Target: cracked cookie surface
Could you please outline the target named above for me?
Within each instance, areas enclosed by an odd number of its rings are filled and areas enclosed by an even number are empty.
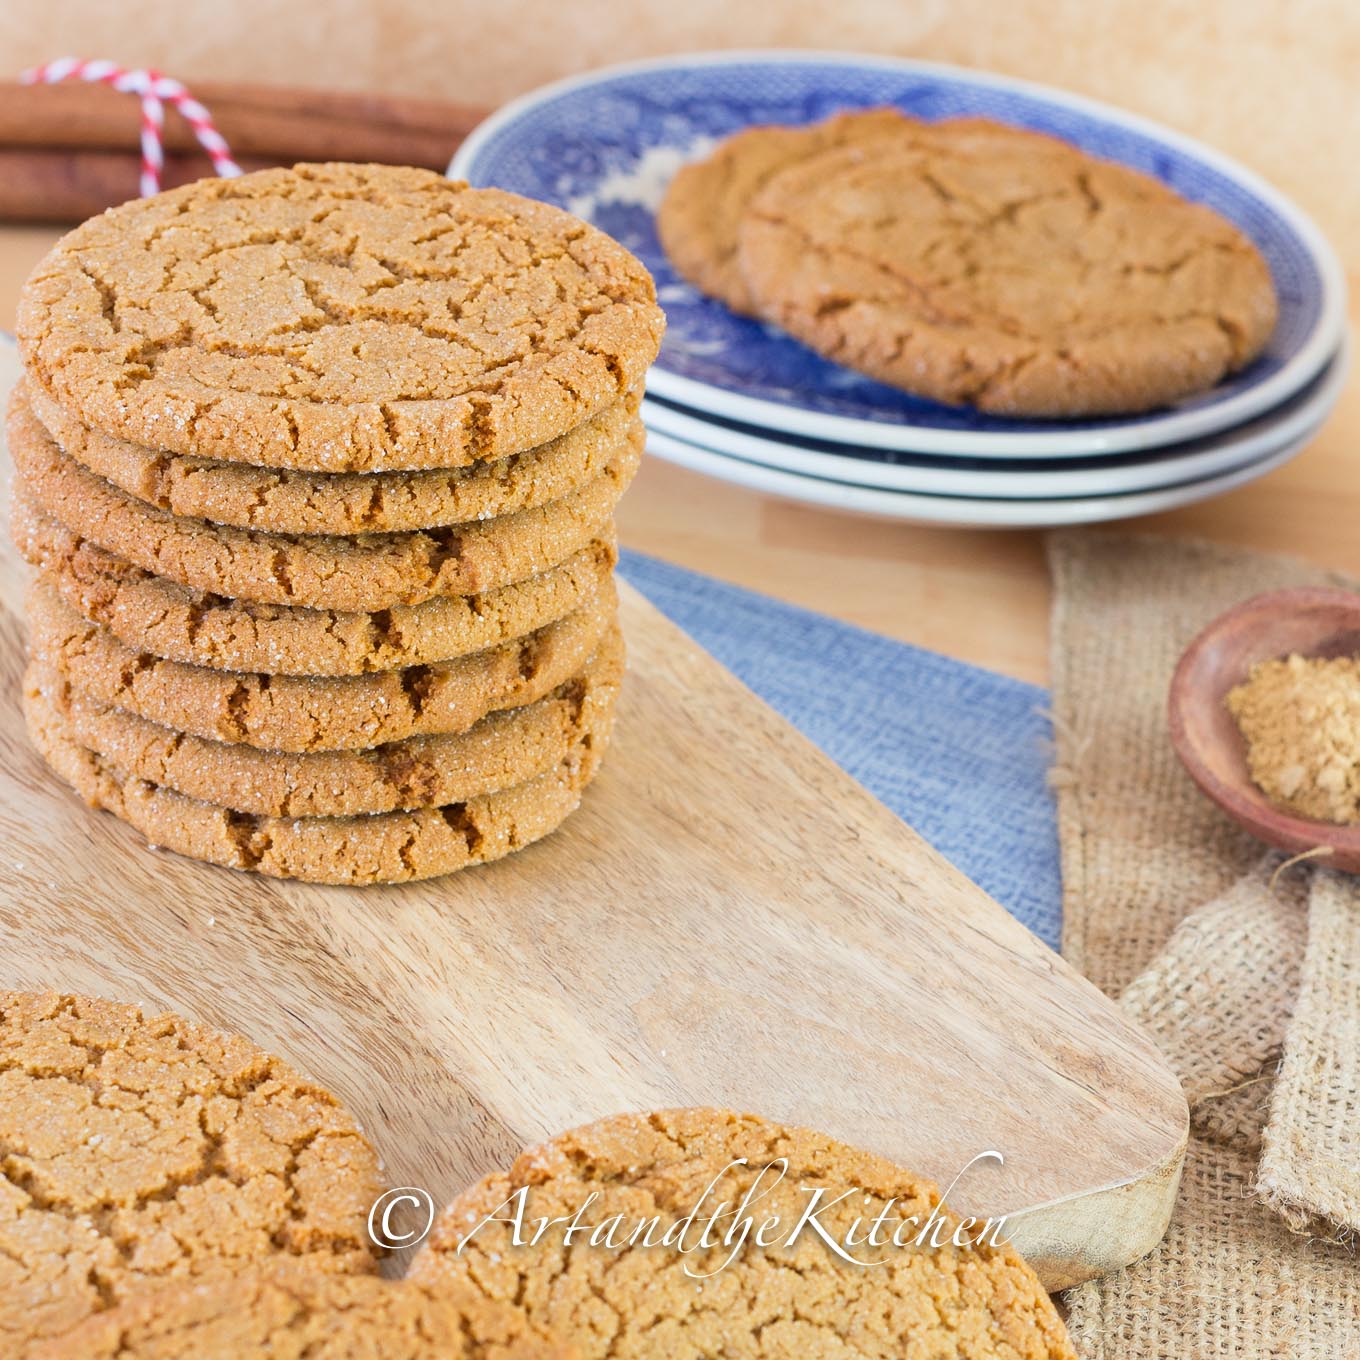
[[[26,601],[31,656],[82,693],[163,726],[216,741],[240,743],[270,751],[305,752],[361,749],[416,736],[464,732],[487,714],[536,702],[579,671],[594,653],[614,617],[618,594],[609,579],[592,602],[522,637],[450,661],[358,676],[320,677],[233,673],[171,661],[122,644],[109,630],[74,611],[41,576],[31,584]]]
[[[562,562],[590,542],[608,521],[640,462],[640,448],[622,449],[598,476],[559,501],[499,518],[431,530],[340,537],[285,535],[218,525],[152,507],[89,471],[62,451],[18,394],[10,404],[7,428],[17,481],[39,509],[81,537],[135,565],[178,584],[244,601],[346,611],[376,611],[441,597],[476,594],[530,578]]]
[[[16,325],[25,368],[54,401],[102,432],[151,448],[267,467],[337,472],[456,467],[515,454],[556,439],[639,385],[658,348],[664,323],[649,274],[631,254],[603,233],[558,209],[494,189],[474,189],[431,172],[378,165],[306,164],[227,179],[208,179],[110,210],[82,224],[59,241],[26,282]]]
[[[612,536],[596,540],[565,562],[535,578],[480,595],[435,598],[420,604],[373,612],[345,612],[276,605],[253,605],[178,585],[100,549],[33,508],[16,487],[11,507],[11,528],[16,546],[67,604],[88,619],[107,627],[124,645],[174,661],[227,671],[308,676],[360,675],[446,661],[520,637],[595,600],[618,556]]]
[[[246,814],[191,798],[129,774],[75,741],[63,717],[39,690],[25,693],[24,710],[29,737],[48,767],[92,807],[109,811],[138,830],[151,844],[220,866],[318,883],[352,886],[410,881],[443,875],[502,858],[552,833],[579,806],[583,791],[597,772],[612,729],[612,710],[594,712],[569,751],[551,770],[509,789],[442,806],[373,815],[281,818]]]
[[[78,691],[38,663],[30,663],[25,687],[42,691],[42,701],[60,715],[71,738],[126,774],[190,797],[237,811],[271,817],[334,817],[384,813],[459,802],[519,785],[554,767],[613,706],[623,674],[623,644],[616,627],[579,674],[536,703],[487,716],[464,733],[415,737],[364,750],[287,754],[205,739],[155,724]]]
[[[797,161],[832,147],[881,137],[904,137],[923,126],[892,108],[842,114],[806,127],[761,126],[744,129],[723,140],[710,154],[681,168],[672,180],[655,216],[659,239],[675,269],[696,286],[741,314],[754,315],[754,305],[738,261],[738,226],[751,199],[774,174]]]
[[[336,1098],[243,1038],[106,1000],[0,990],[0,1352],[11,1356],[167,1279],[202,1279],[281,1256],[303,1258],[318,1271],[371,1272],[377,1268],[366,1232],[366,1216],[381,1187],[376,1154]]]
[[[16,389],[59,445],[80,464],[144,502],[175,514],[243,528],[291,534],[357,534],[420,530],[507,515],[558,501],[600,474],[619,453],[641,453],[644,432],[638,413],[640,396],[636,391],[555,441],[504,459],[463,468],[399,473],[317,473],[256,467],[155,451],[90,429],[22,377]]]
[[[474,1291],[433,1291],[414,1284],[362,1277],[321,1276],[295,1267],[256,1271],[190,1289],[166,1288],[136,1299],[86,1323],[59,1340],[37,1347],[26,1360],[178,1360],[191,1355],[201,1360],[437,1360],[576,1360],[575,1350],[532,1329],[519,1310],[490,1302]]]
[[[574,1130],[522,1154],[508,1174],[490,1176],[447,1207],[411,1266],[410,1279],[481,1288],[492,1300],[515,1300],[534,1321],[577,1345],[586,1360],[832,1360],[907,1360],[913,1356],[966,1357],[970,1360],[1076,1360],[1058,1314],[1032,1271],[1011,1248],[992,1245],[899,1247],[867,1245],[862,1235],[886,1207],[890,1234],[898,1222],[927,1218],[939,1201],[935,1186],[887,1162],[813,1132],[726,1111],[698,1109],[622,1116]],[[566,1248],[560,1230],[548,1229],[535,1244],[513,1242],[513,1220],[518,1216],[530,1238],[542,1217],[567,1219],[580,1210],[583,1223],[598,1227],[621,1215],[615,1241],[625,1243],[632,1225],[657,1219],[651,1246],[592,1246],[583,1236]],[[830,1237],[844,1245],[856,1221],[862,1234],[852,1254],[875,1265],[847,1264],[813,1231],[791,1234],[818,1188],[817,1217]],[[721,1241],[736,1224],[732,1208],[748,1190],[754,1226],[744,1238]],[[724,1199],[729,1207],[704,1245],[705,1224]],[[662,1232],[678,1232],[689,1213],[696,1212],[689,1234],[662,1245]],[[757,1246],[755,1232],[773,1214],[782,1225]],[[784,1177],[763,1172],[783,1159]]]
[[[829,358],[921,396],[1002,415],[1037,417],[1091,416],[1145,411],[1206,389],[1259,354],[1276,321],[1276,299],[1268,266],[1254,246],[1231,223],[1146,176],[1036,133],[970,119],[909,147],[886,143],[826,150],[775,173],[752,199],[739,226],[739,261],[757,312]]]

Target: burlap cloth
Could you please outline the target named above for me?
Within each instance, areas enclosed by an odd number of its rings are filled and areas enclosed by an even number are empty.
[[[1169,1233],[1154,1253],[1113,1276],[1077,1288],[1067,1295],[1073,1339],[1085,1360],[1206,1360],[1210,1357],[1291,1357],[1348,1360],[1360,1358],[1360,1260],[1346,1244],[1360,1227],[1360,881],[1307,865],[1289,867],[1272,883],[1282,858],[1268,855],[1197,792],[1170,750],[1165,713],[1168,684],[1179,653],[1210,619],[1254,593],[1295,584],[1360,585],[1290,560],[1215,546],[1078,532],[1049,541],[1055,591],[1052,644],[1055,769],[1064,882],[1064,954],[1149,1028],[1186,1087],[1193,1127],[1180,1195]]]

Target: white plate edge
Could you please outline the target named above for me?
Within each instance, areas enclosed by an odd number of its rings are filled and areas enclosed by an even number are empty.
[[[664,436],[649,437],[648,448],[655,456],[715,479],[729,481],[755,492],[828,509],[924,525],[984,528],[1042,528],[1125,519],[1171,509],[1232,491],[1284,465],[1309,445],[1310,437],[1300,438],[1269,455],[1228,473],[1166,489],[1111,496],[1044,500],[1005,500],[896,493],[820,480],[737,460]]]
[[[1120,468],[1067,471],[1057,459],[1052,470],[1013,473],[959,469],[906,468],[795,447],[774,438],[769,440],[709,424],[700,413],[675,411],[644,400],[641,412],[649,430],[702,448],[706,451],[794,474],[892,492],[1003,499],[1066,498],[1091,494],[1126,494],[1172,486],[1213,476],[1270,454],[1291,439],[1315,433],[1337,403],[1347,375],[1346,344],[1335,355],[1336,366],[1307,400],[1277,423],[1264,425],[1269,413],[1245,424],[1262,426],[1245,439],[1233,440],[1232,429],[1204,438],[1211,447],[1187,455],[1180,462],[1162,457],[1156,462],[1139,462],[1135,454]],[[1165,454],[1161,449],[1142,452]]]

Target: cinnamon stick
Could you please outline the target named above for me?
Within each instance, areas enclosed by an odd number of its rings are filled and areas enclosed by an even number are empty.
[[[62,150],[0,146],[0,220],[20,222],[76,222],[139,195],[140,156],[137,152]],[[213,173],[211,164],[202,153],[195,155],[167,154],[162,183],[168,189]],[[241,166],[246,170],[259,169],[278,162],[256,157],[244,157]]]
[[[442,171],[459,142],[486,111],[442,101],[286,87],[194,82],[193,92],[209,109],[219,129],[238,157],[262,157],[272,162],[337,159],[419,165]],[[112,150],[135,150],[138,140],[141,112],[136,98],[102,85],[69,82],[35,86],[0,82],[0,145],[35,148],[67,147]],[[172,107],[167,107],[164,140],[167,151],[191,152],[198,147],[193,133]]]

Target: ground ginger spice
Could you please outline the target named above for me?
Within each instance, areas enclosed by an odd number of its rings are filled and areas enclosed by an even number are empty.
[[[1254,664],[1247,680],[1229,693],[1226,704],[1247,742],[1247,759],[1251,778],[1273,805],[1299,816],[1341,824],[1360,822],[1360,658],[1307,658],[1296,655]]]

